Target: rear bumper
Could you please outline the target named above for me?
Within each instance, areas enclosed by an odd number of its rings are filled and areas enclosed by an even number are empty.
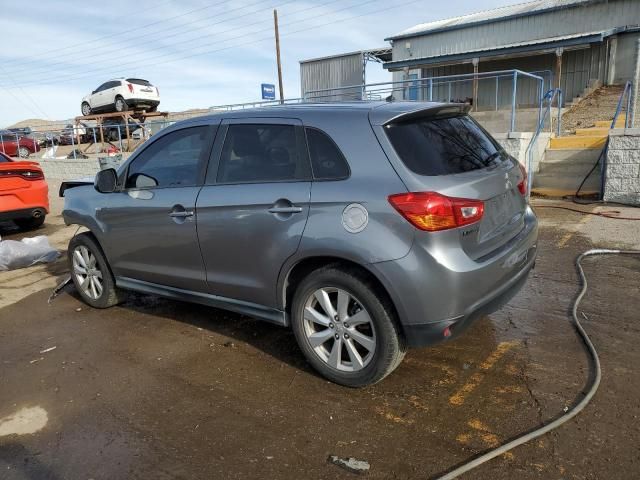
[[[44,207],[36,207],[32,208],[5,212],[0,212],[0,221],[8,221],[12,220],[30,218],[34,218],[44,216],[47,214],[47,209]]]
[[[537,221],[532,211],[527,209],[523,230],[497,253],[482,261],[473,261],[453,242],[429,241],[423,242],[416,240],[409,254],[401,259],[368,265],[382,282],[392,298],[408,345],[415,347],[424,346],[447,340],[456,336],[476,319],[498,309],[509,301],[525,285],[528,274],[535,263],[537,252]]]
[[[147,107],[152,108],[158,106],[160,102],[159,100],[155,100],[139,98],[132,98],[124,100],[129,107]]]
[[[419,347],[436,344],[446,340],[450,340],[457,337],[475,321],[498,310],[508,303],[523,287],[526,283],[529,274],[536,264],[534,260],[514,278],[512,282],[508,284],[493,297],[489,299],[464,316],[439,322],[423,324],[408,324],[403,326],[408,347]],[[444,332],[447,328],[450,334],[445,337]]]
[[[18,188],[14,190],[0,191],[0,220],[4,221],[19,218],[29,218],[35,215],[44,214],[46,215],[49,211],[48,186],[44,180],[38,180],[27,188]]]

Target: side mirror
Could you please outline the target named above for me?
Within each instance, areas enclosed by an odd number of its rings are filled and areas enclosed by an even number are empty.
[[[107,168],[109,169],[102,170],[97,173],[94,183],[94,187],[98,192],[103,193],[112,193],[116,191],[117,185],[117,174],[116,170],[112,168]]]

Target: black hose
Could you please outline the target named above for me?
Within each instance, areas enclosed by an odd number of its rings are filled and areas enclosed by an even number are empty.
[[[593,379],[584,397],[574,406],[565,413],[551,422],[518,437],[458,467],[446,474],[438,478],[438,480],[452,480],[492,459],[545,434],[559,427],[575,416],[586,407],[597,391],[601,378],[601,370],[600,361],[594,345],[579,321],[577,313],[578,307],[587,290],[588,284],[581,263],[582,259],[587,256],[596,255],[622,254],[629,255],[640,255],[640,250],[626,250],[592,249],[580,254],[575,262],[582,284],[582,289],[574,301],[572,309],[572,323],[580,336],[591,361],[593,370]]]

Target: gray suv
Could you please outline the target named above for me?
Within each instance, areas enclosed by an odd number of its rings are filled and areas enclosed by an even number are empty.
[[[64,218],[67,224],[83,225],[88,231],[72,238],[68,250],[73,282],[85,303],[102,309],[119,303],[125,289],[228,309],[291,328],[309,364],[330,380],[348,386],[364,386],[381,380],[399,365],[408,347],[420,347],[453,338],[475,319],[500,307],[522,287],[536,259],[537,221],[527,201],[525,171],[459,105],[428,103],[365,102],[350,104],[304,104],[225,113],[182,121],[160,132],[140,147],[119,170],[102,170],[92,182],[66,182],[60,190],[65,197]]]

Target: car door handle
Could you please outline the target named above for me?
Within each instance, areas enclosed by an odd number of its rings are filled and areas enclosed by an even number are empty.
[[[185,218],[190,217],[194,215],[194,211],[173,211],[169,213],[169,216],[173,218]]]
[[[269,213],[280,214],[295,213],[299,213],[303,211],[302,207],[290,206],[286,207],[273,207],[268,210]]]

